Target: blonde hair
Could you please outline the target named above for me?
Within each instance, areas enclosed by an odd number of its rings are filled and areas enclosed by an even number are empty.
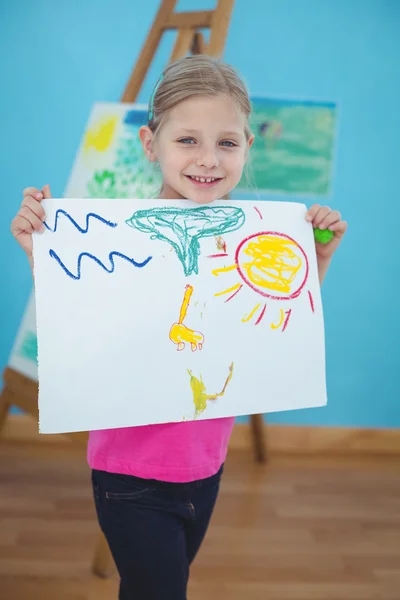
[[[252,136],[249,124],[249,118],[251,111],[251,104],[248,92],[244,83],[234,68],[218,59],[205,55],[195,55],[176,60],[167,67],[156,84],[150,101],[148,126],[155,136],[163,123],[170,109],[185,100],[194,96],[210,96],[225,95],[231,99],[237,107],[246,117],[245,134],[247,141]]]

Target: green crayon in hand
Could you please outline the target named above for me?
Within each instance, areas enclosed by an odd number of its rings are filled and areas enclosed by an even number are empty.
[[[328,229],[320,230],[322,229],[316,228],[314,230],[314,237],[317,243],[326,244],[330,242],[334,236],[334,232]]]

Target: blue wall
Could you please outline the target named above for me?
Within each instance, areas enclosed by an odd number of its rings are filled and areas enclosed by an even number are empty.
[[[400,400],[396,385],[400,367],[398,344],[400,329],[398,306],[400,252],[397,236],[400,209],[398,178],[399,167],[400,97],[400,3],[394,0],[236,0],[224,58],[243,73],[253,95],[274,94],[335,100],[341,105],[334,195],[328,204],[341,211],[351,226],[322,288],[326,323],[327,369],[329,402],[327,408],[272,414],[269,421],[289,423],[400,427]],[[9,225],[20,204],[23,187],[51,183],[53,195],[62,195],[92,102],[118,100],[159,5],[158,0],[135,2],[131,0],[70,0],[64,4],[47,0],[5,0],[0,9],[1,96],[0,100],[2,193],[0,223],[0,313],[1,317],[0,370],[4,369],[32,285],[26,258],[9,233]],[[170,53],[173,33],[166,35],[138,100],[146,102],[154,84]],[[213,1],[189,0],[177,4],[180,10],[214,7]]]

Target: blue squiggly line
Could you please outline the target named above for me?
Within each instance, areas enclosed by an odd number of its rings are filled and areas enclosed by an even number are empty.
[[[86,229],[82,228],[73,218],[68,212],[62,209],[59,209],[56,211],[54,228],[52,229],[45,221],[44,223],[45,227],[50,231],[55,232],[57,231],[58,219],[59,215],[61,214],[67,217],[71,222],[81,233],[86,234],[88,231],[89,225],[89,221],[90,217],[97,219],[105,224],[110,227],[116,227],[118,224],[105,219],[99,215],[95,213],[88,213],[86,216]]]
[[[84,255],[92,259],[105,270],[109,273],[113,273],[115,268],[113,257],[118,256],[121,258],[126,260],[136,267],[141,268],[147,265],[152,258],[152,255],[142,262],[137,262],[133,259],[117,251],[113,251],[109,253],[109,260],[111,264],[111,268],[109,268],[105,265],[95,256],[87,252],[83,252],[79,254],[77,264],[77,276],[68,269],[54,250],[50,248],[49,253],[50,257],[54,258],[68,276],[75,280],[79,280],[81,277],[81,262]]]

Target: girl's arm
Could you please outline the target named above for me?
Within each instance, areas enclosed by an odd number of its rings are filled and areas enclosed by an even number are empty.
[[[331,260],[317,259],[318,273],[319,281],[321,286],[328,270]]]

